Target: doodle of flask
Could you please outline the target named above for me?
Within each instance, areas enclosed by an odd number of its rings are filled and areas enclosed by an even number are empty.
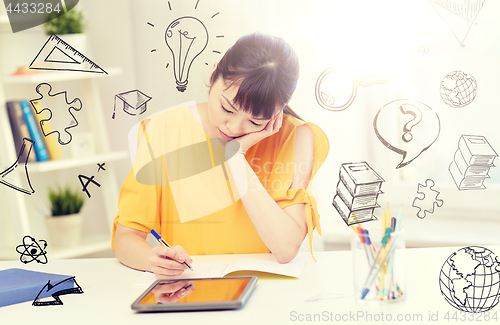
[[[0,172],[0,183],[10,187],[23,193],[30,195],[35,192],[31,185],[29,178],[27,166],[28,158],[32,148],[35,142],[27,138],[23,138],[23,142],[20,149],[17,160],[10,167],[6,169],[2,172]],[[25,169],[25,173],[29,189],[26,189],[15,185],[5,180],[6,175],[7,176],[19,166],[19,164],[24,164]],[[23,157],[24,150],[27,150],[27,153],[23,159],[23,161],[18,161]]]

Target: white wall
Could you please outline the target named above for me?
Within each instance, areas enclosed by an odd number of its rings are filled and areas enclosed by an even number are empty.
[[[85,11],[88,21],[87,25],[90,44],[94,56],[103,67],[118,67],[122,69],[122,75],[99,80],[102,104],[105,111],[106,123],[110,138],[112,150],[125,150],[129,148],[126,139],[126,135],[131,126],[137,122],[137,118],[131,117],[127,119],[122,117],[115,120],[111,119],[114,103],[115,94],[138,88],[138,76],[137,71],[140,67],[140,62],[136,59],[137,43],[134,36],[134,19],[135,15],[130,0],[109,0],[105,1],[91,0],[85,0],[80,2]],[[114,164],[117,172],[120,185],[129,171],[132,164],[126,161]]]

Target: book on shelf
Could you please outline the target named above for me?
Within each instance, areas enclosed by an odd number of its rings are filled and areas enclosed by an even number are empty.
[[[487,165],[493,165],[494,159],[498,156],[494,149],[491,146],[484,136],[472,135],[462,135],[459,140],[459,148],[465,161],[469,165],[474,165],[478,164]]]
[[[339,177],[353,196],[375,194],[379,192],[382,184],[385,180],[370,167],[367,162],[358,162],[354,163],[346,163],[342,164],[339,173]]]
[[[53,130],[49,120],[51,116],[48,112],[48,110],[44,110],[40,105],[40,101],[31,101],[33,108],[38,127],[43,136],[45,131],[46,134],[51,134]],[[62,152],[59,146],[59,143],[55,134],[48,136],[44,136],[45,144],[47,148],[49,154],[50,160],[54,160],[59,159],[63,156]],[[43,120],[43,131],[41,126]]]
[[[30,138],[28,127],[24,118],[22,110],[19,101],[8,101],[6,105],[12,132],[16,151],[16,155],[18,155],[20,151],[23,144],[23,138]],[[22,161],[26,161],[26,157],[29,161],[36,161],[36,154],[33,149],[30,153],[28,157],[27,157],[28,151],[23,151],[22,155],[19,160]]]
[[[36,153],[37,161],[41,162],[49,160],[49,154],[43,138],[34,115],[35,115],[31,106],[27,100],[21,100],[20,103],[23,114],[29,130],[31,140],[35,142],[34,147]]]

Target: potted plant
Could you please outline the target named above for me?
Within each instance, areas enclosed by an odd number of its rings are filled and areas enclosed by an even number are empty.
[[[82,222],[83,220],[81,211],[84,201],[84,197],[81,191],[72,189],[68,186],[49,189],[49,197],[51,213],[51,216],[47,217],[46,220],[47,227],[51,241],[49,244],[51,244],[55,247],[63,247],[76,246],[80,243]]]
[[[76,9],[72,9],[60,17],[53,19],[57,15],[57,11],[47,16],[47,22],[43,26],[47,35],[53,35],[62,36],[61,39],[80,52],[85,53],[86,39],[84,19],[83,13]]]

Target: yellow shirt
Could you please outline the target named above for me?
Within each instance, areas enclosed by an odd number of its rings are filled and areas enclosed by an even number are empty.
[[[145,127],[139,135],[136,160],[131,171],[122,185],[118,205],[119,211],[113,223],[112,246],[113,250],[115,232],[117,223],[148,233],[153,227],[171,245],[181,245],[189,255],[224,254],[269,253],[269,250],[261,240],[236,192],[227,164],[217,160],[215,153],[217,149],[198,123],[188,107],[179,107],[158,114],[144,123]],[[245,156],[248,162],[269,194],[281,208],[300,203],[305,203],[309,241],[312,249],[312,236],[314,227],[321,234],[318,211],[314,197],[310,194],[311,182],[306,190],[299,188],[290,189],[292,183],[296,127],[305,123],[285,113],[281,130],[256,144],[248,150]],[[211,168],[199,162],[204,159],[194,158],[197,163],[191,163],[190,167],[197,169],[196,175],[188,175],[178,176],[183,173],[177,171],[173,177],[170,164],[173,148],[186,148],[190,146],[197,149],[195,156],[200,152],[199,148],[205,146],[209,149]],[[314,164],[311,180],[328,155],[329,145],[327,137],[319,127],[311,123],[306,123],[310,128],[314,136]],[[217,188],[216,182],[210,183],[205,182],[209,189],[201,194],[198,185],[191,192],[177,189],[177,183],[188,183],[198,177],[216,177],[224,179],[227,185],[226,196],[210,189],[211,183]],[[205,195],[218,202],[220,209],[187,222],[184,211],[180,216],[179,212],[204,205]],[[148,153],[149,162],[141,161],[141,152]],[[183,204],[178,200],[179,192],[183,195]],[[146,169],[149,176],[143,176]],[[176,206],[176,198],[179,206],[179,211]]]

